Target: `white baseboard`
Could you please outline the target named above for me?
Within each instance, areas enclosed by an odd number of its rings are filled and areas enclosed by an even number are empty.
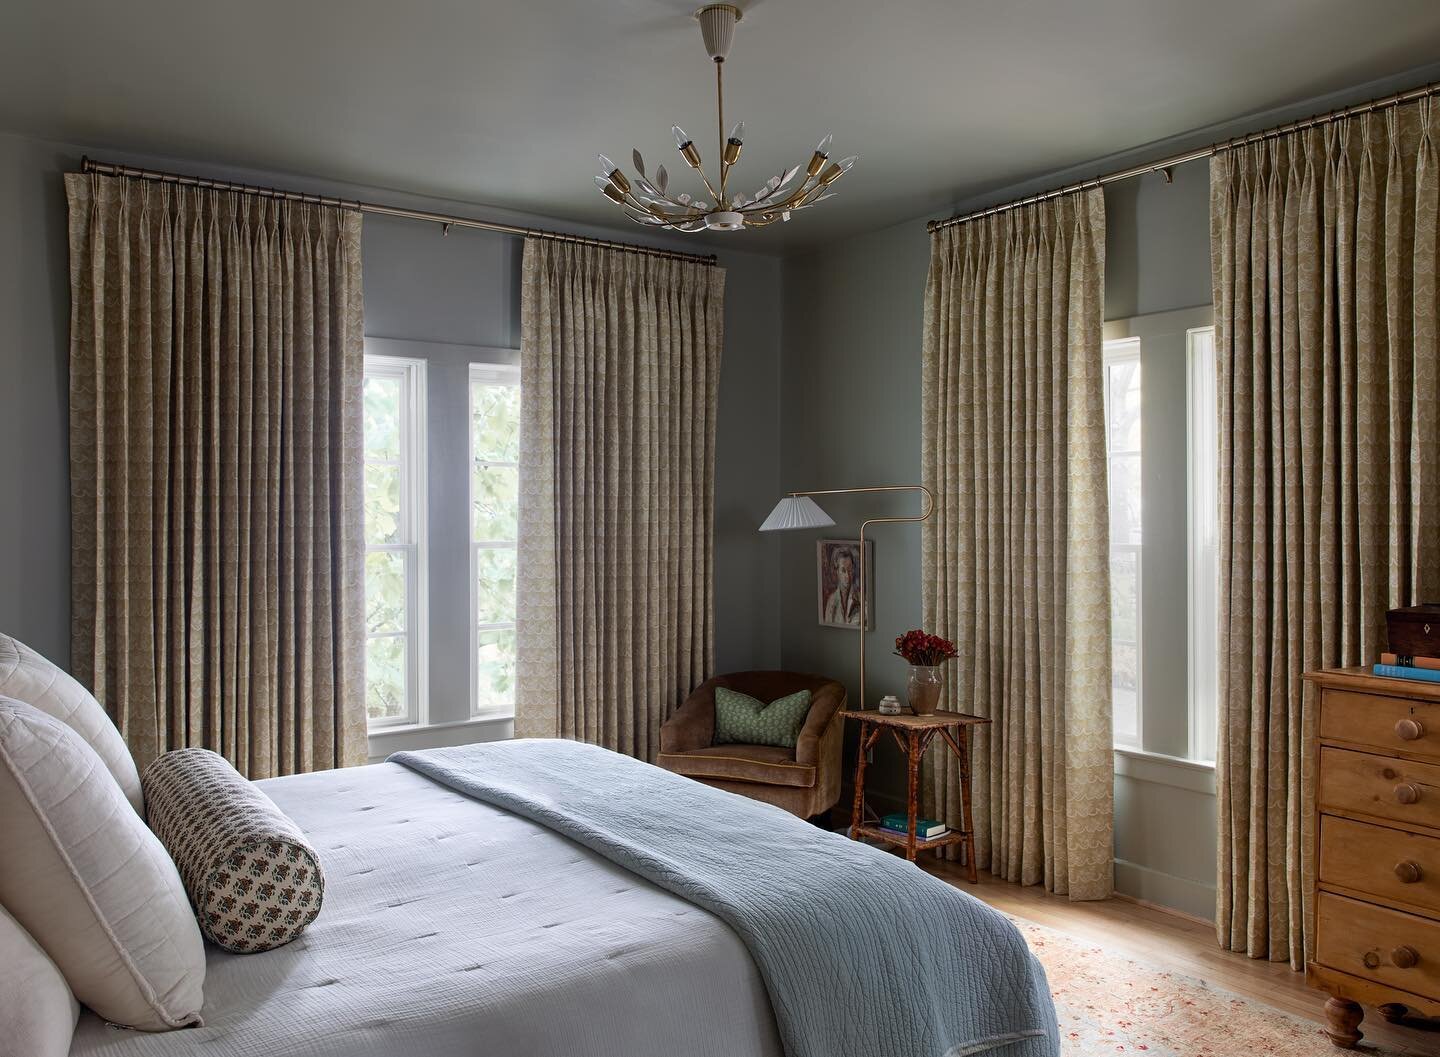
[[[1216,890],[1214,885],[1168,874],[1126,860],[1116,859],[1114,863],[1116,894],[1138,902],[1174,911],[1186,916],[1208,923],[1215,921]]]

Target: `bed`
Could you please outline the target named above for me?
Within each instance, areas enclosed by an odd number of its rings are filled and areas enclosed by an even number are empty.
[[[463,1055],[599,1057],[770,1057],[798,1051],[789,991],[776,991],[775,968],[722,916],[589,846],[585,834],[540,819],[555,798],[550,790],[539,794],[540,812],[486,793],[482,783],[445,777],[445,767],[467,759],[461,750],[438,750],[418,760],[269,780],[257,784],[303,829],[325,865],[324,910],[305,935],[264,955],[233,955],[208,947],[203,1026],[156,1035],[115,1030],[86,1011],[75,1034],[70,1057],[459,1057]],[[1053,1015],[1037,964],[1008,945],[1014,927],[974,899],[953,893],[992,930],[973,942],[974,971],[985,980],[1010,976],[1015,1004],[1035,1006],[1034,989],[1041,988],[1050,1023],[1022,1039],[985,1031],[980,1044],[948,1050],[952,1056],[984,1052],[1000,1057],[1050,1057],[1056,1050]],[[752,802],[628,760],[622,764],[648,782],[655,771],[673,795],[702,789],[708,806],[749,825]],[[860,971],[853,953],[816,970],[838,983]],[[895,937],[889,965],[924,974],[908,957],[905,937]],[[829,850],[849,852],[853,842],[814,830]],[[495,774],[501,756],[469,760],[478,774]],[[776,813],[775,825],[807,824],[758,803],[754,808]],[[898,861],[875,851],[876,878]]]

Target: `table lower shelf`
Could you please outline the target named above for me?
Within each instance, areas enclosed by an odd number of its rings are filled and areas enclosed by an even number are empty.
[[[856,835],[873,838],[902,847],[909,848],[909,840],[907,835],[869,824],[863,824],[857,827],[852,827],[852,837]],[[917,837],[914,846],[917,851],[929,850],[963,842],[970,835],[960,830],[952,830],[942,835],[928,840]]]

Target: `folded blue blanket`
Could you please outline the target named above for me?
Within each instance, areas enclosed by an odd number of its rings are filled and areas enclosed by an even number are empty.
[[[1058,1057],[1058,1028],[1044,973],[1015,926],[993,909],[894,856],[813,826],[771,805],[740,797],[594,746],[561,740],[520,740],[396,754],[389,758],[460,792],[541,823],[726,921],[745,942],[764,979],[788,1057],[954,1057],[1002,1051],[1006,1057]]]

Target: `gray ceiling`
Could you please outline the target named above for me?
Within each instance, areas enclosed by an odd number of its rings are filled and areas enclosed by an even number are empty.
[[[713,75],[690,14],[697,0],[410,0],[123,0],[6,0],[0,43],[0,128],[103,147],[275,169],[599,223],[616,223],[615,211],[591,186],[597,151],[627,162],[633,145],[689,187],[668,129],[678,122],[714,155]],[[745,189],[808,155],[819,135],[834,130],[838,153],[862,156],[833,201],[765,231],[713,237],[772,252],[935,212],[974,193],[1193,129],[1417,67],[1440,57],[1440,3],[1430,0],[900,0],[757,0],[749,4],[727,67],[727,118],[745,118],[748,145],[737,175]]]

